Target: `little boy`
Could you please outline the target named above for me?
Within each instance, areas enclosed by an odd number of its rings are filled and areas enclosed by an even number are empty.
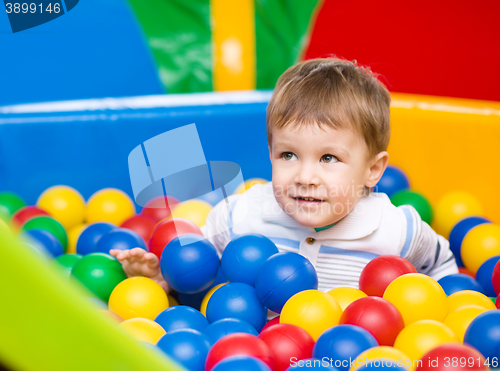
[[[437,280],[458,270],[447,240],[436,234],[411,206],[394,207],[386,194],[371,192],[389,163],[387,149],[390,137],[390,93],[373,73],[354,62],[330,58],[309,60],[290,67],[279,79],[267,109],[267,131],[272,171],[272,183],[254,186],[246,192],[244,197],[238,195],[228,196],[229,210],[225,201],[219,203],[210,213],[202,231],[221,253],[235,235],[258,233],[270,238],[281,252],[285,251],[298,253],[308,258],[316,269],[319,281],[319,289],[325,291],[341,286],[357,287],[361,271],[369,261],[380,255],[398,255],[410,261],[420,273],[426,273]],[[128,276],[141,275],[153,278],[168,291],[168,286],[162,278],[156,256],[141,249],[134,249],[129,251],[111,251],[122,264]],[[233,225],[232,218],[242,221]]]

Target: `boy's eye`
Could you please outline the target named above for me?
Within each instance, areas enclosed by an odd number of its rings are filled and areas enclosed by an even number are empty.
[[[327,154],[323,156],[322,157],[323,162],[328,163],[334,163],[338,161],[339,161],[337,157],[332,155]]]
[[[296,159],[296,155],[294,153],[290,152],[284,152],[283,154],[282,152],[281,158],[287,161],[291,161],[295,156]]]

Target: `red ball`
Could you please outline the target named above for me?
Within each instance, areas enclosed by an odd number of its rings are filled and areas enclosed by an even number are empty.
[[[156,224],[154,220],[148,216],[139,214],[140,215],[135,215],[124,221],[121,225],[122,228],[126,228],[135,232],[140,235],[147,244],[150,240],[151,234]]]
[[[416,371],[456,371],[469,369],[470,370],[488,370],[487,363],[485,366],[485,359],[477,350],[469,346],[458,343],[449,343],[435,348],[427,353],[422,358],[422,363],[418,365]]]
[[[496,299],[495,302],[495,306],[496,304],[497,309],[500,309],[500,302],[499,297],[500,299],[500,294],[499,294]]]
[[[11,224],[14,229],[20,230],[24,224],[33,218],[39,216],[50,216],[46,211],[39,208],[35,206],[25,206],[16,211],[13,215],[11,219]]]
[[[207,356],[205,366],[205,371],[209,371],[220,361],[228,357],[236,355],[244,355],[254,357],[262,361],[270,367],[273,371],[275,363],[274,355],[265,342],[254,335],[243,333],[234,333],[226,336],[217,341],[210,350]]]
[[[277,316],[267,322],[265,326],[262,328],[261,332],[268,328],[272,326],[280,323],[280,316]]]
[[[397,336],[405,326],[404,320],[400,312],[392,303],[385,299],[375,296],[368,296],[356,300],[346,307],[339,320],[339,324],[347,324],[356,325],[370,332],[376,339],[380,346],[393,346]]]
[[[141,210],[141,214],[149,217],[153,219],[157,223],[166,218],[170,217],[171,213],[171,208],[179,203],[180,201],[174,197],[170,196],[157,196],[146,203],[145,207]]]
[[[189,234],[196,234],[203,236],[202,232],[198,226],[189,220],[180,218],[173,218],[169,219],[166,219],[158,223],[154,228],[151,234],[151,237],[149,241],[149,251],[155,254],[160,259],[164,248],[169,242],[180,235]]]
[[[500,293],[500,259],[496,264],[493,270],[492,275],[492,285],[496,295],[499,295]]]
[[[262,331],[259,336],[268,346],[274,354],[275,364],[274,371],[286,371],[291,365],[290,360],[293,356],[297,360],[307,359],[312,357],[312,353],[315,342],[311,335],[303,329],[295,325],[282,323],[284,324],[277,324]]]
[[[382,297],[385,290],[390,283],[399,276],[410,273],[417,273],[417,272],[413,265],[405,259],[394,255],[384,255],[376,258],[369,262],[364,268],[361,273],[359,281],[359,289],[370,296],[377,296]]]

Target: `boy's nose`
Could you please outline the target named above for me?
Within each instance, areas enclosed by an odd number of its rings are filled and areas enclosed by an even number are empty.
[[[295,181],[297,184],[308,185],[319,185],[319,178],[317,172],[310,166],[303,166],[298,170],[300,171],[296,174],[296,178]]]

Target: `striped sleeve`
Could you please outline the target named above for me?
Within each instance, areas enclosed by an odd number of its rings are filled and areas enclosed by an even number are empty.
[[[414,265],[418,272],[426,274],[437,280],[448,275],[458,273],[458,269],[452,252],[449,247],[449,243],[444,237],[437,234],[426,222],[422,221],[417,211],[411,206],[406,205],[399,207],[404,213],[406,228],[406,233],[402,250],[400,255]]]

